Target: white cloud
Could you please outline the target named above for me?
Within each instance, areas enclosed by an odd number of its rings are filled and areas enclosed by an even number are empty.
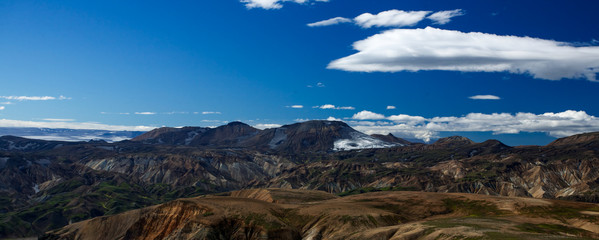
[[[386,72],[436,70],[442,70],[468,72],[506,72],[531,75],[535,78],[553,80],[559,80],[563,78],[585,78],[592,81],[596,81],[596,74],[599,70],[599,47],[595,46],[576,47],[567,43],[528,37],[506,36],[476,32],[467,33],[428,27],[424,29],[397,29],[389,30],[354,43],[353,47],[359,52],[352,55],[332,61],[328,66],[329,69],[363,72]]]
[[[258,129],[265,130],[263,129],[272,128],[277,128],[283,126],[279,124],[257,124],[252,127],[254,127]]]
[[[353,115],[352,118],[352,119],[363,120],[373,120],[384,119],[385,117],[384,115],[376,113],[369,111],[364,110]]]
[[[52,96],[0,96],[0,98],[9,100],[24,101],[40,101],[57,100],[55,99],[61,100],[65,100],[72,99],[61,95],[57,98]]]
[[[330,121],[344,121],[341,119],[330,116],[325,120]]]
[[[45,128],[54,128],[77,129],[98,130],[121,131],[150,131],[156,127],[144,126],[134,126],[114,125],[110,125],[98,123],[84,122],[73,122],[39,121],[24,121],[18,120],[0,119],[0,127],[22,127]]]
[[[321,109],[335,109],[335,105],[330,104],[326,104],[319,107],[317,106],[315,106]]]
[[[5,105],[10,105],[14,103],[8,101],[6,102],[0,102],[0,104]]]
[[[396,107],[394,106],[390,105],[385,108],[388,110],[396,109]]]
[[[0,110],[4,110],[5,108],[5,106],[0,106]]]
[[[393,10],[384,11],[374,15],[370,13],[365,13],[358,16],[354,18],[354,23],[364,28],[377,27],[397,27],[412,26],[423,20],[431,11],[407,11],[397,10],[393,9]]]
[[[383,134],[392,133],[397,136],[408,138],[415,138],[428,141],[439,136],[440,132],[491,132],[495,134],[516,134],[522,132],[543,132],[555,137],[563,137],[586,132],[599,131],[599,118],[588,114],[584,111],[579,111],[567,110],[567,111],[556,113],[550,112],[541,114],[525,113],[515,113],[517,114],[503,113],[484,114],[482,113],[471,113],[461,117],[453,117],[455,116],[426,118],[420,116],[400,115],[389,116],[387,119],[394,121],[392,125],[381,121],[377,122],[367,121],[355,121],[349,123],[357,130],[370,134],[378,133]]]
[[[290,105],[292,106],[288,106],[286,107],[291,108],[300,109],[304,107],[303,105]]]
[[[328,0],[317,0],[313,1],[307,0],[240,0],[241,3],[245,3],[245,6],[249,9],[255,8],[272,9],[279,9],[283,7],[282,3],[285,2],[293,2],[301,4],[303,4],[311,2],[328,2]]]
[[[477,95],[469,97],[470,99],[477,100],[500,100],[501,98],[497,96],[493,95]]]
[[[201,113],[204,115],[213,114],[221,114],[221,112],[207,111],[205,111]]]
[[[466,12],[461,9],[457,9],[453,10],[443,11],[436,12],[427,17],[427,18],[431,20],[436,24],[442,25],[445,24],[449,23],[453,17],[460,16],[464,15],[465,13]]]
[[[135,112],[135,114],[140,115],[154,115],[157,113],[155,112]]]
[[[45,121],[60,122],[72,122],[76,120],[74,119],[67,119],[51,118],[44,118],[46,119],[41,119]]]
[[[342,23],[348,23],[352,22],[352,20],[347,18],[341,17],[337,17],[333,18],[316,22],[307,24],[307,26],[312,27],[317,27],[334,25]]]
[[[318,82],[316,85],[316,87],[321,87],[319,88],[325,87],[325,84],[321,83],[323,82]],[[311,85],[307,85],[308,88],[312,88],[315,86]]]
[[[330,104],[325,104],[320,106],[315,106],[312,108],[328,109],[345,110],[354,110],[355,108],[351,106],[337,106]]]
[[[391,121],[398,122],[421,122],[425,121],[425,118],[420,116],[412,116],[404,114],[401,114],[397,115],[393,115],[388,117],[387,119]]]
[[[100,114],[107,115],[114,115],[112,114],[121,115],[130,115],[130,113],[126,112],[119,113],[105,112],[100,112]]]
[[[172,112],[168,112],[162,113],[168,115],[183,114],[189,114],[189,112],[179,111],[170,111]]]

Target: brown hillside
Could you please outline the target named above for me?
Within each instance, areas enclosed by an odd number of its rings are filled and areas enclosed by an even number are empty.
[[[502,239],[510,238],[527,239],[567,238],[578,239],[599,237],[599,213],[595,204],[525,198],[503,197],[456,193],[394,192],[380,192],[356,195],[339,198],[317,191],[269,189],[235,191],[228,196],[206,196],[177,200],[164,204],[111,216],[82,221],[48,233],[42,239],[214,239],[215,233],[230,233],[233,239],[414,239],[455,239],[459,238]],[[272,203],[301,193],[304,197],[295,203]],[[268,195],[267,201],[257,200]]]

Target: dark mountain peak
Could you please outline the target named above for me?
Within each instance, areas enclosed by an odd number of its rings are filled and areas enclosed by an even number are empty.
[[[196,137],[191,141],[190,145],[197,146],[206,146],[227,147],[231,147],[235,146],[242,141],[259,133],[262,131],[251,126],[241,122],[235,121],[236,122],[231,122],[226,125],[220,126],[216,128],[210,129],[203,134]]]
[[[437,140],[433,145],[441,146],[446,147],[456,147],[474,144],[475,142],[465,137],[459,136],[449,136],[451,137],[442,138]]]
[[[571,136],[558,139],[547,145],[550,146],[558,146],[571,145],[586,144],[595,143],[599,143],[599,132],[590,132],[592,133],[587,133],[579,134]]]
[[[209,132],[214,132],[219,134],[216,135],[235,135],[230,137],[237,137],[249,134],[255,134],[255,133],[260,131],[260,130],[242,122],[236,121],[235,122],[231,122],[225,125],[220,126],[216,128],[210,130]]]
[[[396,146],[397,144],[380,140],[355,130],[345,123],[340,121],[313,120],[284,126],[279,128],[266,130],[256,138],[251,140],[256,140],[260,139],[261,142],[268,142],[262,146],[267,146],[271,149],[281,152],[291,153],[327,152],[334,151],[369,148],[379,148]]]
[[[245,123],[238,121],[232,121],[234,122],[229,122],[228,124],[217,127],[216,129],[221,128],[235,128],[252,129],[256,129],[251,126]]]
[[[316,120],[312,120],[304,122],[303,122],[282,126],[292,128],[296,127],[298,131],[303,131],[313,129],[334,129],[347,128],[351,128],[350,126],[345,123],[341,121]]]
[[[234,122],[230,122],[227,124],[222,126],[228,126],[233,127],[237,126],[238,127],[251,127],[251,126],[242,122],[238,121],[232,121]]]
[[[500,141],[493,139],[489,139],[491,140],[487,140],[481,143],[480,144],[480,145],[485,146],[492,147],[492,146],[509,147]]]
[[[412,144],[411,142],[401,138],[396,137],[392,134],[390,133],[386,135],[378,134],[372,134],[371,136],[380,140],[387,142],[394,143],[398,143],[404,145],[408,145]]]
[[[166,127],[162,127],[153,130],[131,139],[133,141],[138,141],[146,143],[159,144],[187,145],[189,144],[194,137],[207,131],[210,128],[196,127],[184,127],[180,128]]]
[[[154,139],[158,137],[159,135],[170,132],[177,131],[178,129],[170,127],[159,127],[161,128],[157,128],[131,139],[133,141],[143,141],[149,139]]]

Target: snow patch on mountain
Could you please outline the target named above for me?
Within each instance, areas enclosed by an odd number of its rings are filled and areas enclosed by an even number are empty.
[[[391,143],[383,141],[362,133],[358,132],[350,132],[350,138],[346,139],[340,139],[335,141],[333,149],[335,151],[339,151],[359,149],[384,148],[392,147],[399,146],[400,144]]]

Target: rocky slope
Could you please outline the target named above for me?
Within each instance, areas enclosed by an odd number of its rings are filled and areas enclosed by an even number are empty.
[[[48,233],[40,239],[92,239],[96,240],[129,239],[461,239],[465,238],[488,239],[537,239],[558,238],[579,239],[599,237],[599,213],[595,204],[520,198],[496,197],[480,195],[413,192],[384,192],[355,195],[340,198],[323,192],[274,189],[259,189],[225,194],[182,199],[159,205],[106,217],[102,217],[76,223]],[[298,194],[304,198],[295,199]],[[289,199],[296,200],[290,204]]]
[[[0,237],[15,237],[34,236],[47,230],[94,217],[115,214],[180,198],[250,188],[312,189],[342,195],[364,192],[398,190],[412,190],[432,192],[454,192],[599,202],[599,133],[589,133],[560,139],[546,146],[509,147],[493,139],[478,144],[464,137],[449,137],[432,144],[404,143],[389,136],[367,136],[340,122],[312,121],[259,131],[241,123],[233,123],[217,128],[183,128],[161,129],[142,135],[134,141],[107,143],[102,141],[82,142],[64,142],[35,140],[12,137],[0,137]],[[378,141],[398,144],[384,148],[367,148],[345,151],[334,151],[340,140],[347,146],[361,146]],[[261,193],[255,193],[262,200],[275,197]]]

